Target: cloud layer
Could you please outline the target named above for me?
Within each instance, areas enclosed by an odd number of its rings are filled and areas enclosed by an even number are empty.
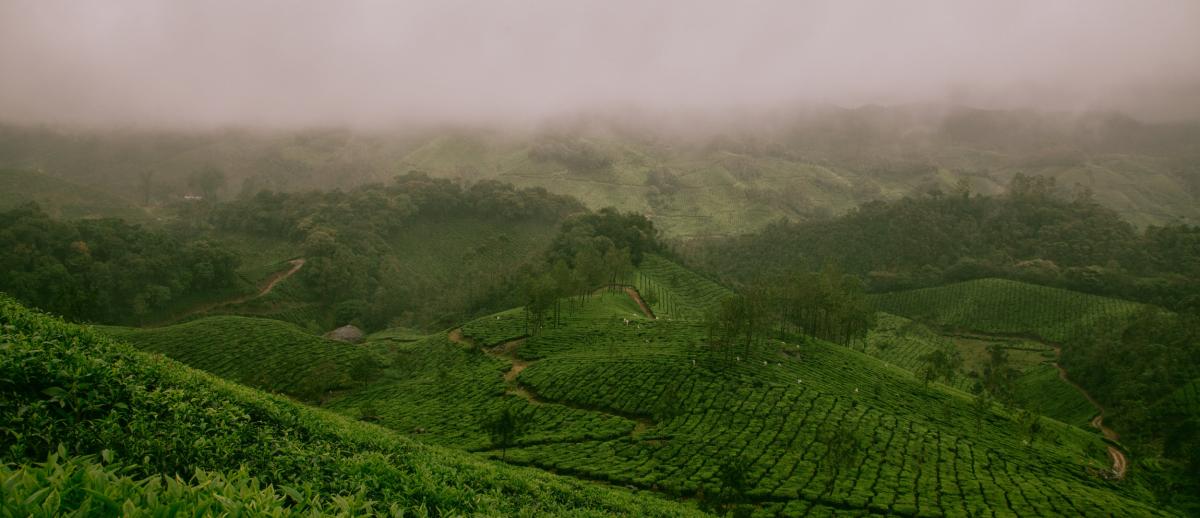
[[[985,106],[1066,109],[1122,109],[1153,118],[1191,117],[1200,113],[1200,1],[804,2],[626,1],[458,1],[399,2],[213,1],[200,2],[12,0],[0,3],[0,120],[60,124],[202,126],[237,125],[288,126],[323,124],[378,125],[439,122],[529,121],[565,113],[614,106],[671,110],[761,108],[781,103],[867,103],[952,102]]]

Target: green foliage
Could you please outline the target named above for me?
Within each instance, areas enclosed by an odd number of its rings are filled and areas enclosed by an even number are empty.
[[[713,369],[705,360],[707,334],[702,322],[683,320],[649,320],[607,310],[603,296],[585,302],[559,326],[523,340],[514,352],[524,367],[512,380],[521,391],[544,406],[559,404],[637,420],[641,425],[633,434],[591,439],[565,438],[546,443],[528,440],[504,453],[509,462],[537,466],[567,474],[697,498],[722,506],[724,468],[744,459],[745,502],[779,514],[830,513],[835,509],[884,513],[893,508],[928,514],[967,514],[979,511],[1025,514],[1081,514],[1115,512],[1154,514],[1136,483],[1117,487],[1086,473],[1108,463],[1101,446],[1099,455],[1092,455],[1100,439],[1087,430],[1046,419],[1031,446],[1011,413],[991,405],[977,412],[968,394],[934,385],[926,388],[910,373],[846,348],[815,339],[800,345],[764,340],[731,365]],[[512,332],[519,314],[509,313],[471,323],[472,335],[499,337]],[[674,412],[664,412],[662,401],[673,401]]]
[[[150,356],[85,329],[26,309],[6,297],[0,297],[0,444],[0,469],[4,472],[0,505],[22,516],[37,509],[70,511],[89,500],[92,511],[113,504],[154,511],[239,509],[249,513],[256,501],[267,514],[274,509],[299,513],[446,515],[469,514],[508,515],[552,514],[678,516],[696,513],[687,506],[526,470],[498,466],[463,454],[416,444],[378,426],[360,423],[220,380],[158,356]],[[101,469],[90,455],[121,464]]]
[[[317,401],[331,391],[347,389],[370,381],[379,372],[379,361],[361,347],[314,336],[288,323],[273,320],[230,316],[205,318],[167,327],[108,331],[114,336],[144,350],[163,354],[190,366],[245,385],[310,401]]]
[[[346,192],[288,194],[265,192],[217,207],[211,219],[221,231],[262,236],[284,236],[300,249],[308,262],[297,277],[307,291],[296,296],[324,306],[333,321],[341,322],[358,321],[369,330],[393,326],[442,327],[472,316],[519,305],[518,287],[528,267],[539,262],[561,217],[582,208],[572,200],[534,189],[520,190],[495,182],[480,182],[468,187],[418,174],[400,175],[389,185],[368,185]]]
[[[1182,224],[1139,231],[1112,211],[1086,199],[1062,200],[1045,193],[1046,187],[1029,187],[1019,174],[1015,192],[1007,196],[924,197],[867,203],[839,218],[792,223],[780,221],[755,234],[721,240],[707,240],[690,247],[692,261],[708,270],[742,283],[765,276],[776,276],[797,270],[814,271],[829,261],[867,280],[869,289],[876,292],[926,287],[980,278],[998,277],[1181,308],[1200,303],[1194,294],[1200,291],[1200,228]],[[1029,195],[1021,189],[1043,193]]]
[[[7,273],[0,279],[0,288],[25,302],[73,319],[112,323],[138,323],[180,299],[187,300],[198,294],[221,295],[240,286],[236,274],[238,259],[224,248],[207,241],[182,241],[164,233],[148,230],[116,220],[57,221],[32,204],[0,214],[0,268]]]
[[[378,410],[378,423],[398,431],[411,434],[424,442],[473,450],[490,450],[494,444],[488,430],[480,424],[487,419],[507,410],[520,425],[521,433],[513,436],[514,444],[544,443],[626,436],[634,425],[628,419],[559,405],[534,403],[509,392],[502,377],[507,362],[481,353],[477,348],[454,343],[441,334],[402,344],[388,344],[377,349],[388,365],[374,383],[344,393],[328,402],[328,408],[358,418],[362,407],[368,405]],[[494,320],[485,316],[481,322]]]
[[[492,447],[502,449],[502,461],[506,458],[507,449],[514,444],[523,431],[523,424],[510,407],[504,406],[496,413],[485,420],[482,424],[489,436]]]
[[[946,327],[989,333],[1035,335],[1051,341],[1059,342],[1093,329],[1116,331],[1125,327],[1130,318],[1144,306],[1132,302],[1000,279],[981,279],[939,287],[873,295],[871,299],[879,310]]]
[[[721,301],[732,293],[729,289],[673,262],[659,255],[649,253],[637,267],[635,283],[639,291],[645,296],[654,298],[653,308],[656,314],[670,317],[697,320],[701,319],[710,311],[718,307]]]
[[[47,213],[56,218],[65,220],[74,219],[119,218],[131,222],[147,222],[150,218],[149,214],[124,197],[76,183],[41,172],[22,170],[0,169],[0,211],[12,210],[32,202],[36,203]]]

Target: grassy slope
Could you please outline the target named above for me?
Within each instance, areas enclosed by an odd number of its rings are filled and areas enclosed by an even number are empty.
[[[144,222],[150,219],[149,214],[130,201],[104,191],[76,184],[70,181],[34,171],[0,169],[0,210],[6,210],[31,201],[37,202],[49,215],[64,219],[99,218],[121,218],[131,222]]]
[[[162,354],[191,366],[248,386],[314,401],[329,391],[350,388],[374,376],[378,361],[363,348],[350,344],[328,340],[309,334],[293,325],[275,320],[230,316],[204,318],[162,328],[120,329],[109,328],[106,332],[143,350]]]
[[[1075,333],[1097,329],[1121,329],[1128,318],[1143,308],[1141,304],[1116,299],[1001,279],[980,279],[938,287],[873,295],[872,300],[880,310],[944,327],[988,333],[1035,335],[1050,341],[1061,341]]]
[[[161,357],[147,355],[90,330],[30,311],[4,296],[0,299],[0,420],[6,433],[0,435],[0,458],[5,464],[2,508],[17,515],[28,514],[31,504],[42,510],[104,508],[106,496],[115,505],[152,510],[237,508],[258,501],[267,509],[289,505],[285,512],[315,511],[359,515],[380,513],[522,515],[686,515],[694,512],[678,504],[483,461],[450,451],[419,445],[376,426],[356,422],[227,382]],[[68,456],[94,455],[117,463],[120,473],[98,473],[97,458],[68,460],[78,477],[64,479],[54,460],[45,466],[31,466],[57,450]],[[154,495],[159,483],[136,483],[125,477],[146,477],[160,474],[197,477],[165,495]],[[216,483],[200,470],[221,472]],[[244,475],[230,471],[241,465]],[[201,499],[219,507],[203,507]],[[234,480],[232,489],[223,481]]]

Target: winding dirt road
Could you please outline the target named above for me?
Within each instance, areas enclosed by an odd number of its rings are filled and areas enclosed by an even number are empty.
[[[1103,419],[1105,410],[1087,391],[1069,379],[1067,372],[1059,363],[1058,359],[1061,355],[1061,346],[1051,345],[1055,352],[1056,359],[1052,364],[1056,369],[1060,378],[1080,392],[1098,411],[1097,415],[1090,421],[1091,426],[1099,430],[1106,439],[1114,442],[1119,439],[1119,435],[1113,430],[1103,425]],[[1127,460],[1123,452],[1118,448],[1110,444],[1107,448],[1108,455],[1112,461],[1112,478],[1119,480],[1125,477],[1127,470]]]
[[[506,385],[506,393],[512,395],[523,398],[533,405],[554,404],[588,411],[604,413],[634,421],[634,426],[630,433],[631,436],[637,436],[655,425],[653,420],[645,416],[622,415],[563,402],[553,402],[544,400],[534,393],[521,386],[516,379],[520,373],[533,363],[527,360],[520,359],[517,354],[519,347],[526,341],[527,337],[513,339],[492,347],[481,346],[463,334],[461,328],[456,328],[448,333],[448,338],[453,342],[479,348],[490,356],[509,361],[511,365],[510,369],[504,373],[503,379]]]
[[[223,306],[243,303],[269,294],[276,285],[298,272],[304,265],[306,261],[303,257],[287,261],[293,266],[287,270],[274,273],[268,280],[266,284],[255,293],[202,305],[188,310],[163,321],[153,324],[153,326],[167,325],[192,315],[206,312]]]

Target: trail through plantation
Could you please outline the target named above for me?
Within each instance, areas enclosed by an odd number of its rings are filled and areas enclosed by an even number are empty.
[[[571,408],[603,413],[632,420],[635,424],[630,434],[637,435],[656,425],[650,418],[642,416],[624,415],[605,410],[580,406],[567,403],[546,400],[521,385],[517,380],[520,373],[537,361],[530,361],[519,358],[517,351],[528,337],[516,338],[491,347],[487,347],[479,344],[464,335],[461,328],[456,328],[448,333],[448,338],[453,342],[479,348],[490,356],[510,362],[511,366],[503,375],[506,386],[506,393],[523,398],[532,405],[552,404],[564,406]]]
[[[623,289],[639,306],[647,318],[656,319],[655,315],[647,303],[643,299],[637,289],[631,286],[627,286]]]
[[[202,305],[160,322],[154,325],[166,325],[183,319],[192,315],[204,313],[223,306],[239,304],[264,296],[270,293],[276,285],[298,272],[307,261],[303,257],[288,261],[292,266],[287,270],[274,273],[268,279],[267,283],[255,293]]]
[[[1117,433],[1103,424],[1104,408],[1084,389],[1069,379],[1067,372],[1059,363],[1058,359],[1061,355],[1061,346],[1051,345],[1055,352],[1056,359],[1053,363],[1061,380],[1077,389],[1099,412],[1090,422],[1091,426],[1098,429],[1107,440],[1115,441],[1120,437]],[[1110,444],[1107,448],[1107,452],[1113,463],[1112,469],[1113,477],[1119,480],[1125,477],[1127,469],[1127,460],[1124,454],[1116,447]]]

